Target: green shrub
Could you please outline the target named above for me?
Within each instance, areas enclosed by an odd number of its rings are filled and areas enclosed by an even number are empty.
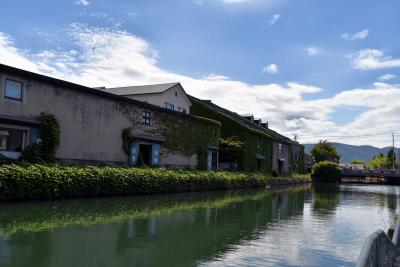
[[[0,155],[0,166],[2,165],[15,164],[19,161],[12,159],[11,159],[2,155]]]
[[[59,145],[60,141],[60,127],[58,121],[54,115],[49,113],[41,113],[40,119],[40,125],[39,130],[41,141],[39,144],[33,144],[28,146],[23,152],[21,156],[21,160],[32,163],[49,163],[54,162],[54,156]]]
[[[311,177],[312,177],[313,182],[320,182],[335,183],[340,182],[340,171],[338,167],[338,164],[333,162],[327,161],[322,161],[315,164],[314,164]]]
[[[17,165],[5,165],[0,167],[0,199],[47,199],[81,197],[91,197],[121,195],[143,194],[175,192],[229,189],[251,187],[262,187],[269,183],[290,181],[282,178],[272,178],[266,175],[258,173],[209,172],[181,170],[173,170],[146,168],[93,167],[73,167],[54,165],[50,166],[40,165],[21,166]]]

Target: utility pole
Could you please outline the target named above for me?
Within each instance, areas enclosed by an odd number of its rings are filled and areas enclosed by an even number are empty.
[[[392,149],[393,149],[392,153],[393,151],[392,156],[392,168],[394,171],[395,167],[395,153],[394,138],[394,133],[392,133]]]

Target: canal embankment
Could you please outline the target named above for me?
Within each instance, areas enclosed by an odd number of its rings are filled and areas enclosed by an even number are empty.
[[[0,200],[39,200],[86,197],[96,197],[151,194],[216,190],[222,190],[271,186],[277,186],[307,183],[312,182],[308,175],[293,175],[286,177],[273,177],[267,174],[257,173],[216,171],[212,172],[191,170],[170,170],[159,168],[88,167],[52,165],[31,165],[27,166],[15,165],[2,165],[0,169]]]

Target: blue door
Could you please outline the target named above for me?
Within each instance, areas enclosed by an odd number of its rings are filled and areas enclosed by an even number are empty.
[[[135,142],[134,141],[131,145],[130,154],[130,165],[134,165],[133,166],[137,165],[138,161],[139,151],[139,143]]]
[[[160,165],[160,144],[153,144],[152,147],[152,165]]]

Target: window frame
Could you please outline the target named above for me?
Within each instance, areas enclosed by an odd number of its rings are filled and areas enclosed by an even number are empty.
[[[147,111],[142,111],[141,124],[144,125],[151,125],[151,112]]]
[[[173,104],[166,102],[165,103],[165,108],[169,110],[175,110],[175,106]],[[169,108],[170,105],[171,108]]]
[[[5,140],[6,140],[5,146],[6,146],[5,150],[0,150],[0,154],[6,152],[18,153],[22,153],[26,147],[27,143],[26,144],[27,140],[28,131],[27,130],[15,128],[5,127],[0,126],[0,131],[4,131],[6,132],[8,131],[8,134],[7,135],[3,135],[1,136],[6,136]],[[10,150],[9,147],[10,141],[12,137],[12,133],[9,132],[9,131],[13,131],[20,132],[21,136],[21,138],[20,140],[18,139],[20,147],[16,150]]]
[[[182,113],[186,113],[186,109],[185,108],[177,107],[177,111]]]
[[[24,84],[23,82],[12,79],[6,78],[4,84],[4,97],[5,99],[9,99],[17,101],[23,101],[23,88]],[[18,83],[21,85],[20,96],[20,98],[10,97],[12,96],[7,96],[7,83],[8,81]]]

